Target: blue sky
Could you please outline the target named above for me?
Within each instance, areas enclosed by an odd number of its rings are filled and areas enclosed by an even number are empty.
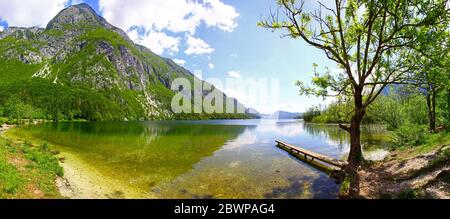
[[[335,69],[335,64],[328,60],[321,51],[309,46],[301,40],[294,40],[286,38],[280,38],[281,32],[273,32],[256,26],[257,22],[264,16],[269,14],[269,9],[275,7],[275,0],[204,0],[216,4],[216,10],[211,13],[202,13],[203,20],[199,19],[189,31],[190,23],[176,20],[176,15],[168,16],[167,20],[150,21],[151,17],[147,14],[142,5],[135,9],[130,6],[125,7],[118,2],[114,5],[111,0],[105,0],[99,4],[99,0],[88,0],[84,2],[92,6],[98,13],[104,15],[112,24],[120,27],[126,31],[138,30],[135,35],[130,34],[132,39],[157,51],[162,56],[175,59],[187,69],[193,71],[201,70],[203,74],[203,79],[216,78],[224,80],[230,76],[244,78],[278,78],[280,85],[279,105],[256,106],[257,110],[267,114],[277,110],[296,111],[303,111],[313,105],[324,103],[322,98],[308,97],[301,97],[295,84],[296,79],[310,83],[313,69],[312,64],[317,62],[322,68],[327,66],[331,69]],[[6,12],[7,8],[0,7],[0,25],[5,26],[11,23],[29,26],[43,26],[47,18],[42,18],[41,24],[35,23],[28,25],[27,20],[19,20],[14,17],[17,13],[29,11],[22,3],[18,8],[16,14],[7,15]],[[45,0],[50,4],[57,2],[66,5],[81,2],[74,0]],[[144,6],[151,13],[155,13],[154,8],[157,4]],[[230,12],[214,17],[214,13],[222,10]],[[217,18],[217,23],[206,23],[207,19],[213,20]],[[121,14],[121,9],[133,18],[129,18]],[[56,13],[52,12],[46,17],[54,17]],[[132,5],[134,1],[121,1]],[[158,41],[168,46],[158,46]],[[196,42],[197,47],[191,47],[192,42]],[[161,22],[161,28],[154,28],[160,24],[156,22]],[[8,4],[8,0],[0,0],[0,4],[4,1]],[[53,10],[58,11],[61,4]],[[181,23],[173,28],[175,22]],[[35,21],[40,19],[34,18],[29,21]],[[140,21],[141,16],[147,18]],[[237,95],[238,99],[246,99]],[[179,13],[172,10],[172,14]],[[102,5],[102,11],[98,5]],[[162,6],[159,10],[165,10]],[[189,48],[194,49],[187,52]],[[185,13],[180,9],[180,13]]]

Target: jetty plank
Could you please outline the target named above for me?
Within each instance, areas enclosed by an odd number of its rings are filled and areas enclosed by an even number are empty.
[[[344,168],[348,163],[345,161],[340,160],[324,155],[314,152],[304,149],[288,143],[281,141],[276,141],[278,147],[282,147],[286,149],[291,151],[291,153],[300,153],[304,155],[305,156],[305,160],[307,160],[307,157],[311,157],[313,161],[314,159],[319,160],[323,162],[340,168]]]

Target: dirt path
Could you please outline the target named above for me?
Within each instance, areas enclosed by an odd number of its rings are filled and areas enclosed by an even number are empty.
[[[450,182],[447,181],[450,174],[450,163],[444,160],[440,164],[436,165],[436,160],[442,160],[444,155],[444,151],[450,151],[450,145],[446,145],[430,153],[422,155],[406,158],[400,160],[396,158],[394,154],[390,161],[379,162],[369,165],[365,165],[359,170],[360,180],[360,195],[364,198],[374,199],[375,198],[393,198],[406,191],[422,191],[421,197],[425,198],[450,199]]]

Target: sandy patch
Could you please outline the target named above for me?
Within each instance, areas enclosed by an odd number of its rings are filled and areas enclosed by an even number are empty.
[[[9,163],[15,166],[18,170],[23,171],[25,171],[26,166],[31,162],[20,155],[17,155],[13,157],[8,159],[8,163]]]
[[[380,150],[370,151],[372,152],[367,152],[364,156],[365,159],[373,161],[379,161],[383,160],[389,155],[389,151],[384,150],[382,149],[378,149]]]
[[[29,194],[31,194],[34,199],[40,199],[44,198],[45,194],[36,186],[38,185],[32,184],[28,184],[26,188]]]
[[[0,134],[6,131],[7,130],[12,128],[16,126],[13,125],[3,124],[0,126]]]
[[[69,153],[62,153],[61,156],[65,158],[63,162],[60,163],[64,170],[64,177],[57,179],[56,183],[62,196],[72,199],[118,199],[127,198],[125,199],[134,198],[140,199],[147,198],[154,198],[151,195],[133,188],[125,183],[106,176],[93,167],[87,164],[75,156]]]

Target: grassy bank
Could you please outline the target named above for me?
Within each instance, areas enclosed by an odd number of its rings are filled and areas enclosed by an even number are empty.
[[[50,151],[47,144],[35,145],[30,142],[23,141],[16,139],[10,139],[4,136],[0,132],[0,199],[46,199],[63,198],[60,194],[56,185],[56,179],[63,176],[63,170],[58,161],[55,155],[57,151]]]

